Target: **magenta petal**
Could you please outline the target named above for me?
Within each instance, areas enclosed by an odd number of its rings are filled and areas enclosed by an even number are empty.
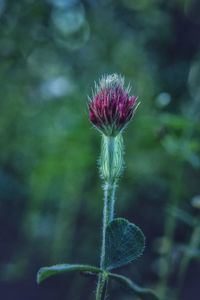
[[[123,88],[123,81],[121,76],[114,74],[116,75],[110,75],[106,77],[101,80],[95,96],[91,101],[89,105],[89,115],[90,121],[106,135],[115,135],[119,133],[126,125],[133,115],[136,105],[137,97],[133,96],[129,96],[126,89]],[[102,85],[102,80],[104,81]],[[111,80],[114,78],[114,81]]]

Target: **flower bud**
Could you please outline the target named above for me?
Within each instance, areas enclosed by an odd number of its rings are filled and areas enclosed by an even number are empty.
[[[124,78],[117,74],[113,74],[104,77],[100,80],[98,85],[95,85],[95,92],[93,95],[92,99],[89,100],[89,117],[92,124],[101,132],[107,136],[115,136],[119,134],[126,126],[133,116],[135,111],[137,107],[137,97],[129,95],[130,91],[130,87],[124,89]]]

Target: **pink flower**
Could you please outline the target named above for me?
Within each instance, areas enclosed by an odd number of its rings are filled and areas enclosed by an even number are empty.
[[[129,95],[130,91],[130,87],[124,89],[124,79],[121,75],[113,74],[102,78],[99,83],[99,85],[95,84],[95,93],[92,99],[89,100],[89,116],[90,120],[95,127],[104,134],[108,136],[115,136],[124,129],[131,119],[137,107],[136,103],[137,101],[137,97]]]

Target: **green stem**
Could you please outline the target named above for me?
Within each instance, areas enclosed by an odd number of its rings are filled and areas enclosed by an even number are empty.
[[[180,263],[179,271],[178,276],[178,289],[180,292],[180,289],[184,280],[186,273],[192,257],[186,250],[183,255],[182,259]],[[194,249],[198,249],[200,242],[200,225],[196,225],[198,226],[195,226],[191,235],[188,247],[189,251]]]
[[[104,300],[106,295],[108,280],[108,278],[106,274],[104,273],[100,273],[102,274],[99,274],[97,286],[96,291],[96,300]]]
[[[101,269],[105,269],[106,245],[106,228],[109,223],[113,220],[114,214],[114,210],[115,194],[116,184],[114,183],[105,183],[104,188],[104,202],[103,217],[102,238],[101,254],[100,265]],[[104,272],[103,274],[99,274],[97,287],[96,292],[96,300],[103,300],[105,299],[107,287],[108,279]]]
[[[104,191],[104,204],[103,215],[102,236],[101,257],[100,261],[100,265],[101,269],[105,270],[105,273],[99,274],[97,287],[96,292],[96,300],[104,300],[106,295],[108,279],[105,262],[106,254],[106,228],[108,224],[112,221],[114,217],[115,195],[116,185],[118,178],[122,172],[123,166],[123,143],[122,138],[120,135],[116,137],[109,137],[102,135],[102,148],[100,160],[100,166],[101,176],[105,182],[103,187]]]
[[[105,246],[106,232],[106,228],[109,223],[113,220],[114,216],[114,210],[115,194],[116,184],[114,183],[105,183],[104,188],[104,201],[103,218],[102,235],[102,239],[101,256],[100,267],[104,269],[105,267]]]
[[[165,273],[161,276],[160,284],[159,293],[161,299],[166,299],[169,277],[170,279],[171,271],[173,270],[172,265],[172,258],[171,254],[173,249],[176,220],[174,216],[172,214],[168,214],[168,215],[165,220],[164,229],[164,235],[167,239],[168,243],[167,251],[163,256],[166,262],[166,269]],[[181,198],[181,187],[183,171],[181,166],[178,165],[174,180],[171,181],[176,183],[176,186],[172,185],[171,189],[171,193],[169,201],[170,201],[170,205],[177,207],[179,206],[179,202]]]

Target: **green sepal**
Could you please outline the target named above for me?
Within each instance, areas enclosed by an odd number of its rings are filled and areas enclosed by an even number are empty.
[[[116,136],[107,136],[103,134],[102,137],[102,142],[101,153],[99,162],[101,178],[105,180],[105,182],[112,182],[119,178],[120,177],[123,170],[124,161],[123,160],[123,138],[121,134],[119,134]]]
[[[159,297],[155,294],[153,290],[147,288],[143,288],[138,285],[128,278],[124,276],[113,273],[108,273],[109,278],[114,280],[118,282],[123,286],[132,292],[139,297],[144,300],[159,300]]]
[[[50,266],[48,267],[44,267],[40,268],[37,274],[37,282],[38,284],[45,280],[46,279],[52,276],[57,275],[64,273],[77,271],[79,272],[83,272],[95,274],[101,273],[102,271],[101,269],[93,266],[88,265],[74,264],[59,264],[57,265]]]
[[[142,255],[145,245],[145,238],[140,228],[135,225],[131,223],[127,220],[122,218],[116,218],[107,225],[106,232],[106,239],[105,244],[106,248],[105,263],[104,267],[108,270],[114,269],[128,264],[137,258]]]

